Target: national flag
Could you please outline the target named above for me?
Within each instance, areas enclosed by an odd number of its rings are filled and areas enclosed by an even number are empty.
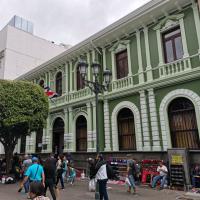
[[[45,94],[51,99],[59,96],[56,92],[52,91],[49,86],[47,86],[43,89],[45,90]]]

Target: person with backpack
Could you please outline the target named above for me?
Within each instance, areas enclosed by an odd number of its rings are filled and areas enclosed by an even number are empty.
[[[62,189],[64,190],[64,187],[63,174],[64,169],[62,168],[64,167],[63,164],[63,158],[64,156],[63,155],[59,155],[58,158],[56,165],[57,180],[56,181],[56,189],[59,181],[60,179]]]
[[[136,192],[135,178],[136,174],[136,169],[134,160],[129,160],[127,164],[127,176],[129,183],[129,187],[127,191],[127,192],[131,193],[132,188],[133,190],[134,195]]]
[[[97,155],[97,160],[95,168],[96,172],[96,178],[99,188],[99,190],[100,200],[109,200],[107,192],[107,183],[108,179],[107,170],[107,162],[104,160],[102,155],[100,154],[101,155]]]

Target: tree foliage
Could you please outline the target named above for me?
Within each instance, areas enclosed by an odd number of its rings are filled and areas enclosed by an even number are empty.
[[[48,98],[45,96],[44,91],[40,86],[29,82],[21,81],[14,81],[0,80],[0,141],[4,146],[5,152],[6,154],[8,150],[13,152],[18,139],[23,135],[27,135],[34,131],[38,131],[46,125],[46,119],[48,115]]]

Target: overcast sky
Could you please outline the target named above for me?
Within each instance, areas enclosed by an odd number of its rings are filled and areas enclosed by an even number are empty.
[[[0,30],[5,26],[12,17],[12,16],[17,15],[29,20],[34,23],[34,34],[45,39],[59,43],[71,44],[73,45],[83,40],[112,23],[144,4],[150,0],[0,0]]]

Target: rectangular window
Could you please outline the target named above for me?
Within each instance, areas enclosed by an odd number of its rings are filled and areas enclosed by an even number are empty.
[[[128,76],[128,63],[127,50],[120,52],[116,54],[116,67],[117,75],[117,79],[120,79]]]
[[[174,61],[183,58],[183,48],[182,43],[181,32],[180,27],[176,27],[176,28],[164,33],[163,32],[162,38],[163,36],[163,47],[164,51],[165,63],[173,62]]]

